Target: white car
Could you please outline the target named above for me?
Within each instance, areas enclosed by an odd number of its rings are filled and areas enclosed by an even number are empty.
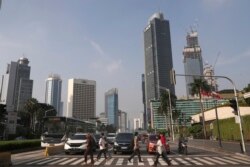
[[[116,133],[108,133],[107,135],[107,139],[108,143],[113,144],[114,144],[115,139],[116,135]]]
[[[74,153],[82,153],[86,150],[87,146],[87,137],[86,139],[87,133],[77,133],[73,135],[68,138],[67,139],[65,143],[64,148],[65,154]],[[97,150],[96,149],[96,141],[94,136],[92,136],[94,139],[95,144],[94,142],[95,148],[94,146],[93,151]]]

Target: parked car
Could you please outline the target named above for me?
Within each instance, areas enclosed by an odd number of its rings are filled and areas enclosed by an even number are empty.
[[[150,134],[149,136],[148,134],[147,147],[147,151],[148,153],[152,153],[156,152],[156,146],[155,146],[157,142],[157,137],[156,139],[157,135],[155,134]],[[167,140],[166,143],[166,151],[169,155],[170,151],[170,146]]]
[[[131,145],[131,141],[132,141],[134,136],[133,133],[118,133],[116,136],[113,148],[113,153],[116,154],[117,152],[126,153],[132,153],[133,151],[133,146]]]
[[[87,133],[76,133],[68,138],[67,139],[65,143],[64,148],[65,154],[74,153],[82,153],[86,150],[87,146]],[[94,139],[94,143],[95,147],[94,146],[93,151],[95,151],[97,147],[97,143],[95,138],[96,137],[92,135],[93,139]]]
[[[115,139],[116,137],[116,133],[108,133],[107,136],[107,140],[109,144],[114,144]]]

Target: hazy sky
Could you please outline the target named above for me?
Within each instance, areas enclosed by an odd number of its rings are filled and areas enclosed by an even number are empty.
[[[236,87],[240,90],[250,83],[249,71],[250,53],[250,0],[244,0],[139,0],[3,0],[0,12],[0,74],[5,74],[6,64],[17,60],[24,55],[29,59],[31,68],[31,77],[34,81],[33,92],[33,97],[37,98],[40,102],[44,102],[45,88],[45,81],[49,74],[54,73],[59,74],[63,80],[62,99],[66,104],[67,88],[67,80],[71,78],[78,78],[94,80],[97,82],[97,113],[104,112],[104,93],[111,88],[118,88],[119,94],[119,108],[129,113],[130,117],[138,116],[139,111],[143,111],[142,100],[141,75],[144,71],[143,31],[147,24],[149,18],[153,13],[161,11],[170,22],[173,59],[174,68],[177,74],[184,74],[183,56],[182,52],[186,42],[186,33],[193,27],[198,30],[203,59],[209,63],[215,66],[216,75],[224,75],[234,80]],[[177,77],[176,93],[178,97],[186,94],[184,77]],[[232,89],[228,81],[219,79],[219,89]]]

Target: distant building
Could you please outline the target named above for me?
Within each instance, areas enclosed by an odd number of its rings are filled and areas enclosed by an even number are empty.
[[[150,101],[151,113],[151,120],[152,128],[155,129],[167,129],[167,125],[170,130],[170,122],[169,115],[166,119],[166,116],[163,114],[158,113],[158,110],[160,106],[161,105],[159,100],[152,100]]]
[[[109,125],[113,125],[114,127],[118,128],[119,124],[118,126],[118,89],[114,88],[112,89],[111,89],[105,93],[105,112],[108,119],[108,123]]]
[[[119,129],[118,127],[119,132],[126,132],[127,130],[127,120],[128,122],[127,117],[127,113],[123,111],[119,110],[118,121],[119,119],[118,123],[119,121]]]
[[[100,113],[99,118],[100,122],[105,125],[108,125],[108,120],[106,116],[106,114],[107,113],[104,112]]]
[[[63,116],[63,114],[61,108],[61,95],[62,81],[59,75],[55,74],[53,74],[49,76],[46,81],[45,99],[45,103],[51,105],[56,109],[58,117],[59,116]]]
[[[68,82],[68,89],[67,108],[67,112],[66,116],[76,118],[82,120],[90,120],[90,119],[95,117],[96,115],[96,81],[84,79],[69,79]]]
[[[146,115],[147,117],[147,111],[146,102],[145,87],[145,76],[143,73],[141,77],[142,79],[142,95],[143,109],[143,127],[145,131],[147,128],[147,123],[146,125],[147,120]]]
[[[12,62],[9,64],[7,66],[6,74],[2,76],[1,88],[0,99],[0,103],[2,104],[6,104],[6,109],[8,113],[13,112],[18,112],[22,110],[27,100],[32,99],[33,80],[30,80],[30,66],[28,66],[29,62],[30,61],[26,58],[22,57],[16,62]],[[15,134],[16,124],[16,117],[13,116],[18,114],[13,113],[8,116],[9,120],[8,119],[9,134]]]
[[[139,118],[135,118],[133,119],[134,121],[134,131],[135,131],[142,128],[142,120]]]
[[[187,96],[188,98],[192,98],[192,95],[191,88],[190,84],[193,83],[195,78],[200,78],[199,76],[201,75],[203,75],[203,70],[202,51],[200,45],[199,47],[198,38],[198,34],[196,31],[192,31],[188,33],[186,37],[187,42],[187,46],[184,47],[183,54],[184,58],[183,60],[184,65],[185,75],[200,75],[198,76],[189,76],[185,76],[186,82],[186,86]]]
[[[204,70],[203,72],[204,78],[210,86],[212,90],[213,91],[217,92],[218,91],[218,87],[217,82],[215,77],[213,77],[214,75],[214,68],[210,65],[207,63],[206,62],[204,66]]]
[[[161,94],[165,90],[161,90],[159,86],[164,87],[170,90],[171,94],[175,94],[175,88],[172,83],[171,85],[170,72],[173,68],[172,52],[171,41],[170,28],[169,21],[165,19],[162,13],[154,13],[149,19],[148,24],[144,30],[144,42],[145,64],[145,90],[147,113],[147,119],[145,123],[146,125],[150,122],[151,118],[150,107],[150,100],[155,99],[159,99]]]

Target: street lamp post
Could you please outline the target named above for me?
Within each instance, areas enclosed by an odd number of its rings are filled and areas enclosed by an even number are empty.
[[[173,120],[172,113],[171,99],[170,94],[170,90],[167,88],[160,86],[158,87],[161,89],[166,90],[166,92],[168,92],[169,101],[169,105],[170,119],[170,123],[172,135],[172,140],[174,141],[175,138],[174,137]]]

